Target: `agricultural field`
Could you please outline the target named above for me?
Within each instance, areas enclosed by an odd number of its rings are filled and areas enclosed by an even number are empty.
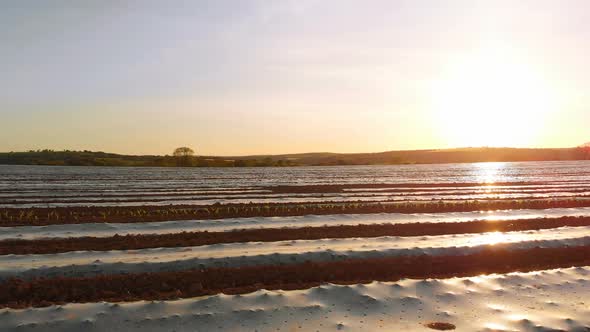
[[[327,167],[189,168],[64,167],[0,165],[0,331],[358,331],[362,330],[409,331],[447,330],[470,331],[590,331],[590,161],[537,162]]]

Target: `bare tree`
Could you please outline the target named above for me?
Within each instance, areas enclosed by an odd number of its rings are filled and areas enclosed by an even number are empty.
[[[194,156],[195,152],[191,148],[187,147],[179,147],[179,148],[174,149],[173,156],[177,158],[177,165],[180,166],[190,166],[191,164],[191,158]]]

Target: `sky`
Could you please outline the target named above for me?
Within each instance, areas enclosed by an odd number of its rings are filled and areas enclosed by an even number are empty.
[[[320,0],[82,1],[0,0],[0,151],[22,151],[32,149],[82,149],[134,154],[170,154],[177,146],[190,146],[200,155],[238,155],[310,152],[361,152],[477,146],[568,147],[590,142],[590,1],[524,1]]]

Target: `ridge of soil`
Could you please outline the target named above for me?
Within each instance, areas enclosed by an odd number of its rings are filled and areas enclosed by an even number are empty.
[[[521,231],[547,229],[568,226],[573,227],[590,226],[590,217],[560,217],[558,218],[544,218],[496,221],[480,220],[464,222],[430,223],[379,224],[369,225],[351,225],[287,228],[246,229],[231,231],[209,232],[187,232],[163,234],[140,234],[116,235],[109,237],[80,237],[23,240],[19,239],[0,241],[0,255],[50,254],[77,251],[134,250],[138,249],[170,247],[186,247],[227,243],[250,242],[268,242],[294,240],[313,240],[329,238],[365,238],[385,236],[418,236]]]
[[[556,198],[554,199],[515,199],[493,200],[442,200],[420,201],[380,201],[318,202],[278,203],[252,203],[197,205],[129,206],[91,206],[69,207],[31,208],[0,208],[0,227],[25,226],[41,226],[59,224],[153,222],[161,221],[218,219],[249,217],[271,217],[342,214],[403,213],[428,213],[459,212],[522,209],[536,209],[590,207],[590,199],[576,198]]]
[[[273,290],[280,289],[286,290],[305,289],[326,283],[347,284],[365,283],[375,281],[395,281],[405,278],[417,279],[463,277],[495,273],[523,272],[548,269],[590,265],[590,246],[586,246],[513,250],[497,245],[473,254],[449,256],[409,256],[367,259],[353,259],[335,262],[310,262],[294,265],[255,266],[227,268],[216,268],[170,272],[143,273],[79,278],[39,278],[27,281],[14,278],[0,283],[0,307],[16,308],[43,307],[58,304],[107,301],[112,302],[147,300],[165,300],[219,294],[241,294],[263,289]]]

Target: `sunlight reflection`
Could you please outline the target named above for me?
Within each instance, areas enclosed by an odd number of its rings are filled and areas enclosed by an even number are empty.
[[[469,280],[475,283],[476,284],[482,283],[482,282],[486,281],[484,277],[482,276],[473,276],[472,278],[471,276]]]
[[[506,310],[506,306],[501,304],[491,303],[492,304],[488,304],[488,307],[493,310],[496,311],[502,311]]]
[[[500,331],[504,331],[508,329],[505,325],[500,324],[496,323],[486,323],[484,327],[490,330]]]
[[[502,242],[506,242],[510,240],[512,238],[505,233],[499,232],[490,232],[488,233],[484,233],[477,237],[473,240],[474,244],[481,245],[494,245]]]
[[[489,184],[492,184],[499,181],[501,171],[506,167],[506,163],[502,162],[490,162],[488,163],[480,163],[474,164],[476,168],[475,170],[477,182]]]
[[[527,317],[521,314],[515,313],[516,314],[511,314],[507,316],[508,319],[514,321],[518,321],[525,320]]]

